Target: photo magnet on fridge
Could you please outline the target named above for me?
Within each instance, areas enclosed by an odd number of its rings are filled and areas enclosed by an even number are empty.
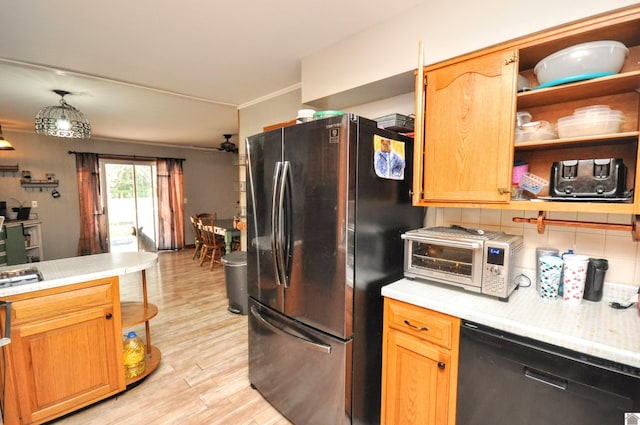
[[[374,151],[374,168],[377,176],[383,178],[395,180],[403,180],[405,167],[406,163],[405,158],[405,146],[404,142],[393,140],[375,134],[373,143]]]

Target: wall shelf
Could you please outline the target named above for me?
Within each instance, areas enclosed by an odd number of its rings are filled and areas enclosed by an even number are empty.
[[[41,193],[45,189],[58,187],[59,183],[59,180],[36,180],[30,179],[32,180],[21,179],[20,182],[21,186],[26,189],[30,188],[33,189],[40,189]]]
[[[20,165],[17,164],[13,165],[0,165],[0,175],[4,176],[5,174],[9,174],[13,175],[19,171],[19,166]]]

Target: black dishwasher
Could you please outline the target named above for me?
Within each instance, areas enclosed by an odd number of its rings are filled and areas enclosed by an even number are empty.
[[[605,360],[463,320],[461,327],[457,401],[457,425],[624,425],[625,413],[640,412],[640,369]]]

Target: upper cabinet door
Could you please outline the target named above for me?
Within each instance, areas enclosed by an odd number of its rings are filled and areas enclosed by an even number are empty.
[[[511,175],[513,160],[513,133],[517,69],[517,54],[515,49],[507,49],[426,71],[424,143],[419,151],[424,165],[421,170],[423,175],[422,188],[417,188],[417,204],[424,205],[442,202],[494,203],[508,203],[510,198]]]

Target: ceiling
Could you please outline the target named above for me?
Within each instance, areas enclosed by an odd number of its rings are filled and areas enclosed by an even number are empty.
[[[60,97],[51,91],[57,88],[71,92],[64,100],[82,111],[91,122],[93,138],[200,148],[216,148],[224,140],[223,133],[237,134],[238,107],[300,85],[301,59],[406,11],[422,0],[326,0],[314,8],[307,2],[288,0],[257,1],[241,0],[184,0],[180,2],[165,0],[113,0],[106,2],[71,0],[53,2],[38,0],[10,0],[2,2],[0,17],[0,124],[7,131],[33,131],[33,119],[39,108],[58,104]]]

